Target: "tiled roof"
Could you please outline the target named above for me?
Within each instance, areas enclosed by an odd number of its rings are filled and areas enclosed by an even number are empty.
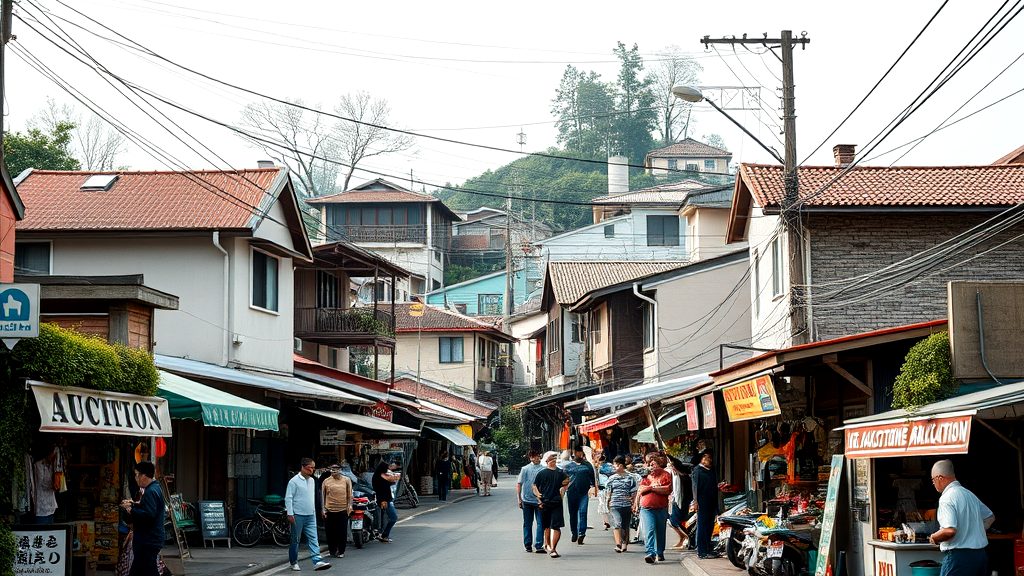
[[[696,157],[700,158],[723,157],[730,157],[733,155],[726,150],[720,149],[687,137],[684,141],[677,142],[668,146],[650,151],[647,155],[648,158],[661,157]]]
[[[1024,144],[992,163],[995,165],[1018,164],[1024,163]]]
[[[894,206],[1007,206],[1024,202],[1024,164],[1008,165],[919,167],[856,167],[820,194],[813,195],[842,172],[842,167],[801,167],[798,173],[800,198],[810,197],[804,205],[824,207]],[[740,180],[761,207],[780,206],[784,196],[783,167],[776,165],[741,164],[738,172]]]
[[[494,405],[469,398],[443,388],[436,384],[423,380],[418,385],[416,379],[408,377],[395,378],[394,389],[409,394],[418,395],[418,397],[479,418],[486,418],[498,408]]]
[[[411,303],[395,303],[396,327],[396,333],[414,333],[419,330],[436,332],[441,331],[450,332],[471,331],[488,332],[495,336],[510,338],[492,324],[441,307],[424,304],[423,316],[419,317],[414,317],[409,314]]]
[[[232,171],[149,172],[101,172],[33,170],[16,187],[26,207],[25,218],[17,224],[18,231],[99,230],[155,230],[238,229],[251,228],[258,219],[254,214],[269,206],[280,189],[271,188],[285,175],[283,167]],[[89,177],[98,174],[118,175],[110,190],[82,190],[81,186]]]
[[[587,294],[595,290],[675,269],[687,265],[687,261],[677,260],[673,261],[565,261],[549,262],[548,267],[548,277],[556,302],[565,305],[570,305],[577,302]]]
[[[594,198],[591,202],[603,204],[668,204],[678,206],[682,204],[690,193],[697,190],[708,189],[710,185],[690,179],[677,182],[659,185],[634,191],[607,195]]]
[[[414,192],[391,190],[354,190],[334,194],[321,196],[307,199],[307,203],[313,205],[347,203],[375,203],[442,202],[439,198]]]
[[[490,236],[481,234],[466,234],[462,235],[455,235],[451,237],[453,249],[487,250],[490,246]]]

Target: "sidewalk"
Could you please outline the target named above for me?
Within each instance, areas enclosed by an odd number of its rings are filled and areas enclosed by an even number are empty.
[[[280,547],[270,544],[265,544],[250,548],[244,548],[233,544],[229,550],[224,540],[218,540],[215,548],[203,548],[201,541],[189,546],[192,558],[181,561],[178,557],[177,546],[173,544],[163,549],[163,556],[168,566],[176,576],[183,574],[209,576],[249,576],[286,567],[288,562],[288,554],[287,547]],[[423,514],[429,513],[446,505],[451,505],[476,496],[474,490],[452,490],[446,503],[439,502],[436,495],[420,496],[419,507],[408,509],[399,509],[399,525]],[[308,569],[309,549],[303,543],[299,550],[300,565]],[[321,528],[320,539],[322,553],[326,554],[326,538]],[[354,546],[350,543],[347,548],[346,555],[354,551]],[[371,547],[376,544],[372,542],[366,546]]]
[[[687,550],[680,553],[680,562],[688,576],[736,576],[739,574],[745,574],[745,571],[736,567],[725,557],[714,559],[698,559],[696,551]]]

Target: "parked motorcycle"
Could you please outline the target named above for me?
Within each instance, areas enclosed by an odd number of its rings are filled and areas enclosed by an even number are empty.
[[[349,532],[353,543],[356,548],[362,548],[366,543],[379,537],[380,519],[379,508],[372,493],[368,494],[354,489],[353,494],[353,509],[349,517]]]
[[[798,576],[808,569],[810,552],[815,551],[820,531],[816,529],[804,530],[796,530],[789,528],[760,528],[756,526],[745,530],[745,538],[740,553],[741,557],[745,557],[748,573],[752,576]]]
[[[745,537],[744,530],[748,528],[752,528],[760,513],[752,512],[746,507],[739,510],[733,510],[719,516],[718,521],[719,526],[717,550],[721,553],[724,548],[724,553],[733,565],[741,569],[746,569],[746,563],[741,551]]]
[[[721,554],[727,553],[729,540],[731,536],[734,525],[722,523],[722,518],[739,520],[749,518],[749,525],[753,525],[754,520],[761,514],[751,512],[745,502],[733,506],[717,517],[713,527],[712,544],[712,551]],[[686,521],[685,530],[687,536],[689,549],[695,549],[696,543],[697,514],[693,512]],[[742,540],[742,525],[737,535],[737,549]],[[743,568],[745,566],[737,565],[737,567]]]

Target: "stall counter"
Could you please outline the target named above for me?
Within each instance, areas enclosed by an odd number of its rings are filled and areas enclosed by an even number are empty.
[[[923,543],[900,543],[878,540],[872,540],[867,543],[873,548],[874,568],[874,576],[911,576],[912,570],[910,564],[920,560],[933,560],[941,564],[942,560],[942,555],[938,545]]]

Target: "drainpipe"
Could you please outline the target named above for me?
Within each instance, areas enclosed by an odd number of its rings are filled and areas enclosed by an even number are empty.
[[[223,254],[223,316],[222,321],[223,331],[221,361],[221,366],[227,366],[230,358],[230,341],[232,334],[232,328],[230,324],[230,288],[229,284],[230,276],[230,261],[229,254],[220,243],[220,238],[219,231],[214,231],[212,235],[212,244],[216,248]]]
[[[658,323],[658,305],[657,301],[643,294],[639,290],[639,282],[633,282],[633,294],[640,299],[652,305],[652,310],[653,348],[655,356],[655,368],[657,373],[660,373],[659,342],[659,336],[657,327]]]

